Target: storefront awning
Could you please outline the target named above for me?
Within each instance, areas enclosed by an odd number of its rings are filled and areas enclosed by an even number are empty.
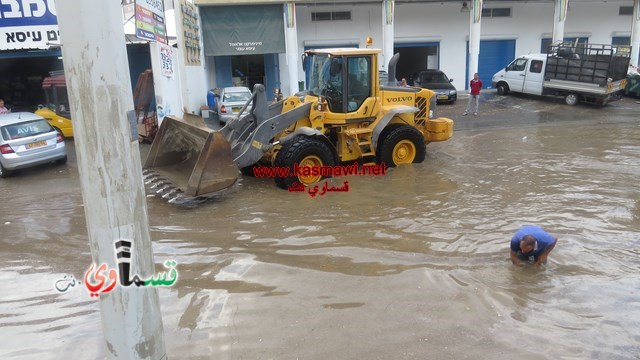
[[[205,56],[242,55],[247,55],[277,53],[285,53],[283,10],[282,5],[253,5],[251,6],[208,6],[199,8],[202,26]]]

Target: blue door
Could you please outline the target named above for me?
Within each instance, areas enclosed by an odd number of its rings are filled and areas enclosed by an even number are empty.
[[[485,40],[480,42],[480,49],[478,61],[478,73],[483,84],[483,88],[490,88],[493,75],[515,59],[515,47],[516,43],[515,40]],[[466,71],[466,76],[465,89],[469,89],[469,80],[470,82],[468,71]],[[467,41],[467,70],[469,65],[468,52],[469,45]]]
[[[281,86],[279,76],[279,69],[278,54],[274,53],[272,54],[264,54],[264,62],[265,84],[265,93],[268,101],[272,100],[275,88],[280,88]]]

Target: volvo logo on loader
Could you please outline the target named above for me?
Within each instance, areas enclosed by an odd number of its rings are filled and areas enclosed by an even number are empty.
[[[388,98],[387,101],[388,102],[392,103],[396,103],[407,102],[413,100],[413,97],[411,96],[405,96],[401,97]]]

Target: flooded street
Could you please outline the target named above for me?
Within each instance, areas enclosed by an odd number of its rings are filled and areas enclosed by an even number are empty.
[[[178,359],[640,359],[640,147],[639,104],[628,98],[601,109],[586,105],[571,107],[542,99],[486,97],[478,117],[460,117],[467,99],[453,106],[439,106],[440,113],[457,121],[453,139],[428,145],[426,162],[389,170],[386,176],[354,176],[329,180],[333,185],[349,181],[349,191],[314,196],[277,189],[272,179],[243,178],[229,191],[195,208],[181,208],[149,194],[147,203],[156,265],[175,259],[179,278],[171,288],[158,288],[168,358]],[[97,359],[106,356],[98,303],[81,284],[61,293],[54,288],[56,281],[72,274],[80,282],[92,262],[73,144],[69,142],[69,164],[24,171],[0,182],[0,321],[0,359]],[[509,258],[509,241],[516,230],[527,223],[541,226],[560,239],[545,268],[514,267]]]

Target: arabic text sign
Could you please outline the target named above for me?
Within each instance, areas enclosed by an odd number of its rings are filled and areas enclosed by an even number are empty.
[[[31,49],[44,49],[49,47],[48,43],[58,43],[59,37],[56,12],[53,0],[0,0],[0,50]]]
[[[139,38],[152,41],[157,41],[164,44],[167,44],[166,28],[164,14],[164,5],[163,0],[136,0],[135,5],[135,12],[136,36]]]

